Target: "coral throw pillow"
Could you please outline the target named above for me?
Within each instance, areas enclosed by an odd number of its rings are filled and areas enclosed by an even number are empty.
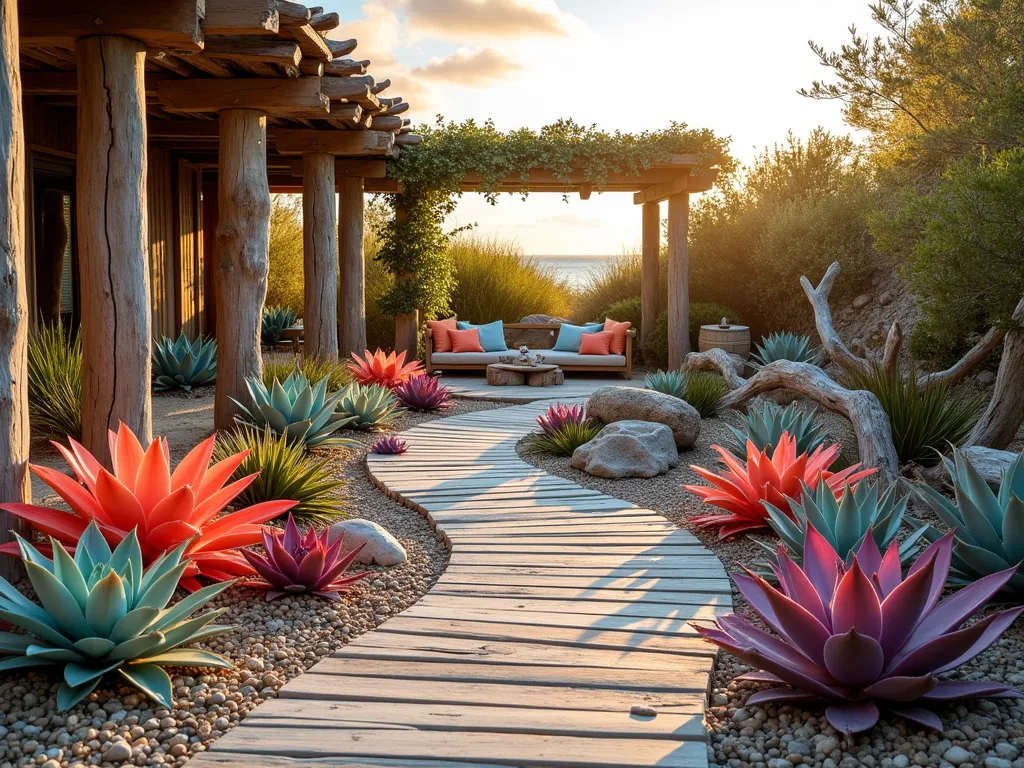
[[[480,335],[478,329],[473,328],[468,330],[457,330],[449,331],[449,335],[452,343],[454,353],[475,352],[481,353],[484,351],[480,342]]]
[[[619,322],[615,321],[610,318],[606,318],[604,326],[604,331],[609,331],[613,334],[610,346],[610,350],[611,354],[620,355],[624,354],[626,345],[626,333],[631,326],[631,322]]]
[[[592,333],[582,333],[579,355],[608,355],[614,334],[611,330]]]
[[[450,332],[456,330],[457,326],[455,316],[442,320],[428,321],[428,326],[431,330],[432,336],[432,347],[434,352],[443,353],[452,351],[452,342],[450,336]]]

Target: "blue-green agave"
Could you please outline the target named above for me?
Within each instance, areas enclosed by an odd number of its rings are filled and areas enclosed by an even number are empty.
[[[951,500],[930,486],[920,484],[915,486],[916,493],[955,534],[949,583],[959,586],[966,585],[991,574],[1024,562],[1024,452],[1018,455],[1003,474],[997,494],[962,452],[955,449],[953,461],[943,456],[944,464],[952,480],[955,498]],[[1024,595],[1024,573],[1018,571],[1005,586],[1003,592],[1018,597]],[[926,536],[929,541],[935,541],[943,535],[933,526],[926,526]]]
[[[379,385],[364,385],[354,382],[341,391],[342,396],[337,406],[338,412],[347,418],[346,428],[358,430],[367,430],[374,427],[389,425],[404,409],[400,407],[397,398],[391,390]]]
[[[789,514],[768,502],[762,502],[769,515],[767,522],[777,534],[792,559],[799,564],[803,562],[803,548],[809,525],[813,526],[829,543],[849,567],[856,552],[870,530],[879,551],[885,551],[896,536],[903,522],[909,499],[908,495],[899,496],[899,483],[893,483],[882,492],[880,484],[870,480],[864,480],[853,486],[845,485],[840,501],[826,482],[819,482],[814,490],[804,484],[800,499],[788,498]],[[925,535],[926,527],[919,524],[899,546],[900,562],[905,564],[912,560],[919,540]],[[753,539],[768,552],[770,562],[775,562],[777,543]]]
[[[235,629],[230,626],[210,624],[227,609],[212,610],[190,619],[194,612],[233,583],[225,581],[202,588],[169,608],[168,604],[189,561],[181,559],[189,541],[159,557],[144,571],[141,550],[134,530],[112,552],[96,524],[91,522],[77,543],[73,558],[60,542],[52,538],[53,558],[52,562],[19,535],[18,542],[27,572],[40,604],[35,604],[0,577],[0,618],[28,633],[0,632],[0,653],[9,656],[0,661],[0,671],[39,666],[63,665],[63,681],[57,693],[57,709],[67,710],[92,692],[105,674],[115,672],[166,708],[173,706],[171,681],[163,666],[233,668],[232,663],[221,655],[205,650],[180,647]]]
[[[762,337],[761,343],[756,345],[756,351],[751,354],[752,363],[756,368],[780,360],[784,360],[808,363],[815,363],[818,356],[817,350],[813,348],[810,337],[806,335],[798,336],[790,332],[781,333],[773,332],[766,337]]]
[[[739,428],[728,425],[732,434],[725,447],[733,454],[742,460],[747,458],[746,444],[749,439],[759,451],[766,451],[770,459],[783,434],[787,432],[795,439],[797,455],[812,452],[830,437],[817,420],[817,410],[813,408],[806,410],[794,404],[783,407],[771,401],[764,401],[761,405],[752,404],[748,406]]]
[[[165,336],[154,348],[152,356],[154,387],[154,391],[166,391],[177,389],[189,391],[194,387],[207,384],[215,380],[217,369],[216,357],[217,351],[216,340],[206,339],[201,335],[190,342],[183,331],[175,341]]]
[[[688,378],[685,373],[677,370],[669,371],[658,370],[658,371],[646,374],[644,388],[683,399],[687,388]]]
[[[261,323],[261,341],[263,345],[274,346],[279,342],[283,331],[294,325],[296,321],[296,313],[289,307],[273,306],[263,308]]]
[[[351,416],[336,412],[336,408],[343,395],[344,390],[328,395],[329,377],[325,377],[312,387],[301,373],[294,371],[282,384],[275,378],[270,391],[258,377],[249,377],[246,381],[253,405],[251,409],[231,398],[244,414],[235,417],[239,423],[260,430],[267,426],[277,434],[308,448],[321,447],[345,447],[354,445],[354,441],[331,435],[354,420]]]

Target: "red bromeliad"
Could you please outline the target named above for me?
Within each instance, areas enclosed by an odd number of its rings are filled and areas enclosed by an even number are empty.
[[[254,573],[238,549],[260,542],[260,525],[294,507],[297,501],[270,501],[222,514],[223,510],[258,476],[258,472],[224,486],[249,453],[244,451],[210,466],[215,435],[199,444],[171,471],[167,439],[155,438],[145,450],[133,432],[122,423],[117,432],[109,431],[110,450],[114,471],[109,473],[84,446],[69,438],[70,448],[53,443],[71,467],[77,480],[48,467],[31,465],[31,470],[65,501],[72,511],[19,503],[1,504],[0,508],[24,519],[34,528],[72,549],[91,521],[96,523],[108,543],[115,547],[131,530],[136,529],[145,566],[161,555],[191,540],[184,554],[192,561],[180,584],[192,592],[200,586],[197,576],[219,582]],[[19,555],[16,542],[0,547],[7,554]]]
[[[397,386],[411,378],[424,375],[422,364],[417,360],[405,364],[406,354],[405,350],[398,354],[393,351],[387,354],[378,348],[373,354],[366,350],[362,359],[355,352],[351,354],[353,359],[348,365],[358,383],[365,385],[377,384],[392,390]]]
[[[367,571],[345,577],[341,576],[353,562],[365,543],[342,556],[343,536],[339,536],[333,544],[328,545],[329,531],[325,529],[319,536],[312,527],[301,534],[290,513],[284,531],[268,527],[263,527],[263,538],[266,554],[262,555],[250,550],[243,550],[243,554],[252,566],[267,581],[245,582],[246,586],[267,589],[267,601],[286,595],[308,593],[334,601],[340,601],[339,592],[367,575]]]
[[[586,420],[585,410],[583,406],[578,404],[570,406],[566,404],[551,404],[545,413],[537,417],[537,422],[544,434],[550,436],[559,432],[565,424],[583,424]]]
[[[950,570],[954,533],[948,533],[923,552],[903,579],[897,542],[893,542],[882,556],[869,529],[849,569],[824,537],[810,526],[805,538],[803,567],[797,565],[780,545],[773,569],[780,584],[777,588],[751,571],[732,577],[744,598],[774,635],[735,615],[719,618],[716,627],[692,626],[709,641],[735,655],[757,670],[736,679],[778,684],[749,696],[747,703],[826,701],[826,718],[835,728],[849,734],[873,728],[879,717],[879,705],[916,723],[941,731],[939,716],[919,704],[979,697],[1022,697],[1019,691],[1000,683],[938,679],[937,675],[965,664],[991,645],[1020,615],[1024,607],[993,613],[964,628],[965,621],[1005,585],[1016,571],[1015,567],[989,575],[939,601]]]
[[[451,399],[451,393],[448,388],[440,384],[440,379],[435,376],[420,375],[412,377],[394,387],[394,394],[402,405],[412,410],[421,411],[433,411],[450,405]]]
[[[788,432],[784,432],[772,456],[768,458],[768,449],[759,452],[752,442],[747,442],[747,461],[745,465],[728,451],[716,445],[712,446],[728,469],[719,475],[703,468],[691,465],[691,469],[713,485],[709,486],[688,485],[683,487],[701,497],[705,502],[726,510],[726,514],[710,514],[694,518],[690,521],[699,526],[721,526],[719,537],[724,538],[744,532],[768,527],[768,512],[761,502],[768,502],[779,509],[789,510],[788,498],[799,498],[805,484],[812,490],[822,481],[839,497],[845,484],[851,485],[875,472],[874,468],[859,471],[859,463],[834,473],[827,469],[839,455],[839,446],[820,446],[811,453],[796,454],[796,443]]]

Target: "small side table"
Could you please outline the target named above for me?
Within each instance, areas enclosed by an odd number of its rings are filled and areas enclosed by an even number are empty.
[[[564,372],[556,365],[541,365],[533,366],[498,363],[488,365],[486,372],[487,384],[497,386],[520,386],[524,385],[538,387],[561,385],[564,383]]]

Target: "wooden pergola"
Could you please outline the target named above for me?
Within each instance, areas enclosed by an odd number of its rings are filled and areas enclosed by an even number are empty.
[[[405,144],[419,143],[402,114],[410,107],[400,98],[381,95],[391,82],[367,75],[368,62],[351,58],[357,40],[334,39],[339,15],[285,0],[49,0],[0,0],[2,70],[0,78],[0,295],[0,500],[13,501],[29,498],[26,357],[31,276],[26,267],[26,158],[39,148],[75,163],[76,230],[83,361],[83,444],[100,458],[107,457],[107,429],[122,420],[144,439],[151,437],[150,359],[151,323],[150,226],[155,225],[148,186],[156,181],[146,155],[169,149],[190,175],[168,172],[167,183],[179,234],[191,225],[195,249],[207,243],[218,350],[215,426],[230,427],[234,413],[229,397],[243,398],[245,377],[261,374],[259,330],[267,283],[271,188],[293,183],[292,166],[297,159],[303,169],[306,289],[304,317],[308,354],[329,358],[364,347],[362,220],[364,192],[385,176],[385,164]],[[200,214],[216,221],[216,237],[204,237]],[[340,315],[336,290],[339,266],[343,297]]]

